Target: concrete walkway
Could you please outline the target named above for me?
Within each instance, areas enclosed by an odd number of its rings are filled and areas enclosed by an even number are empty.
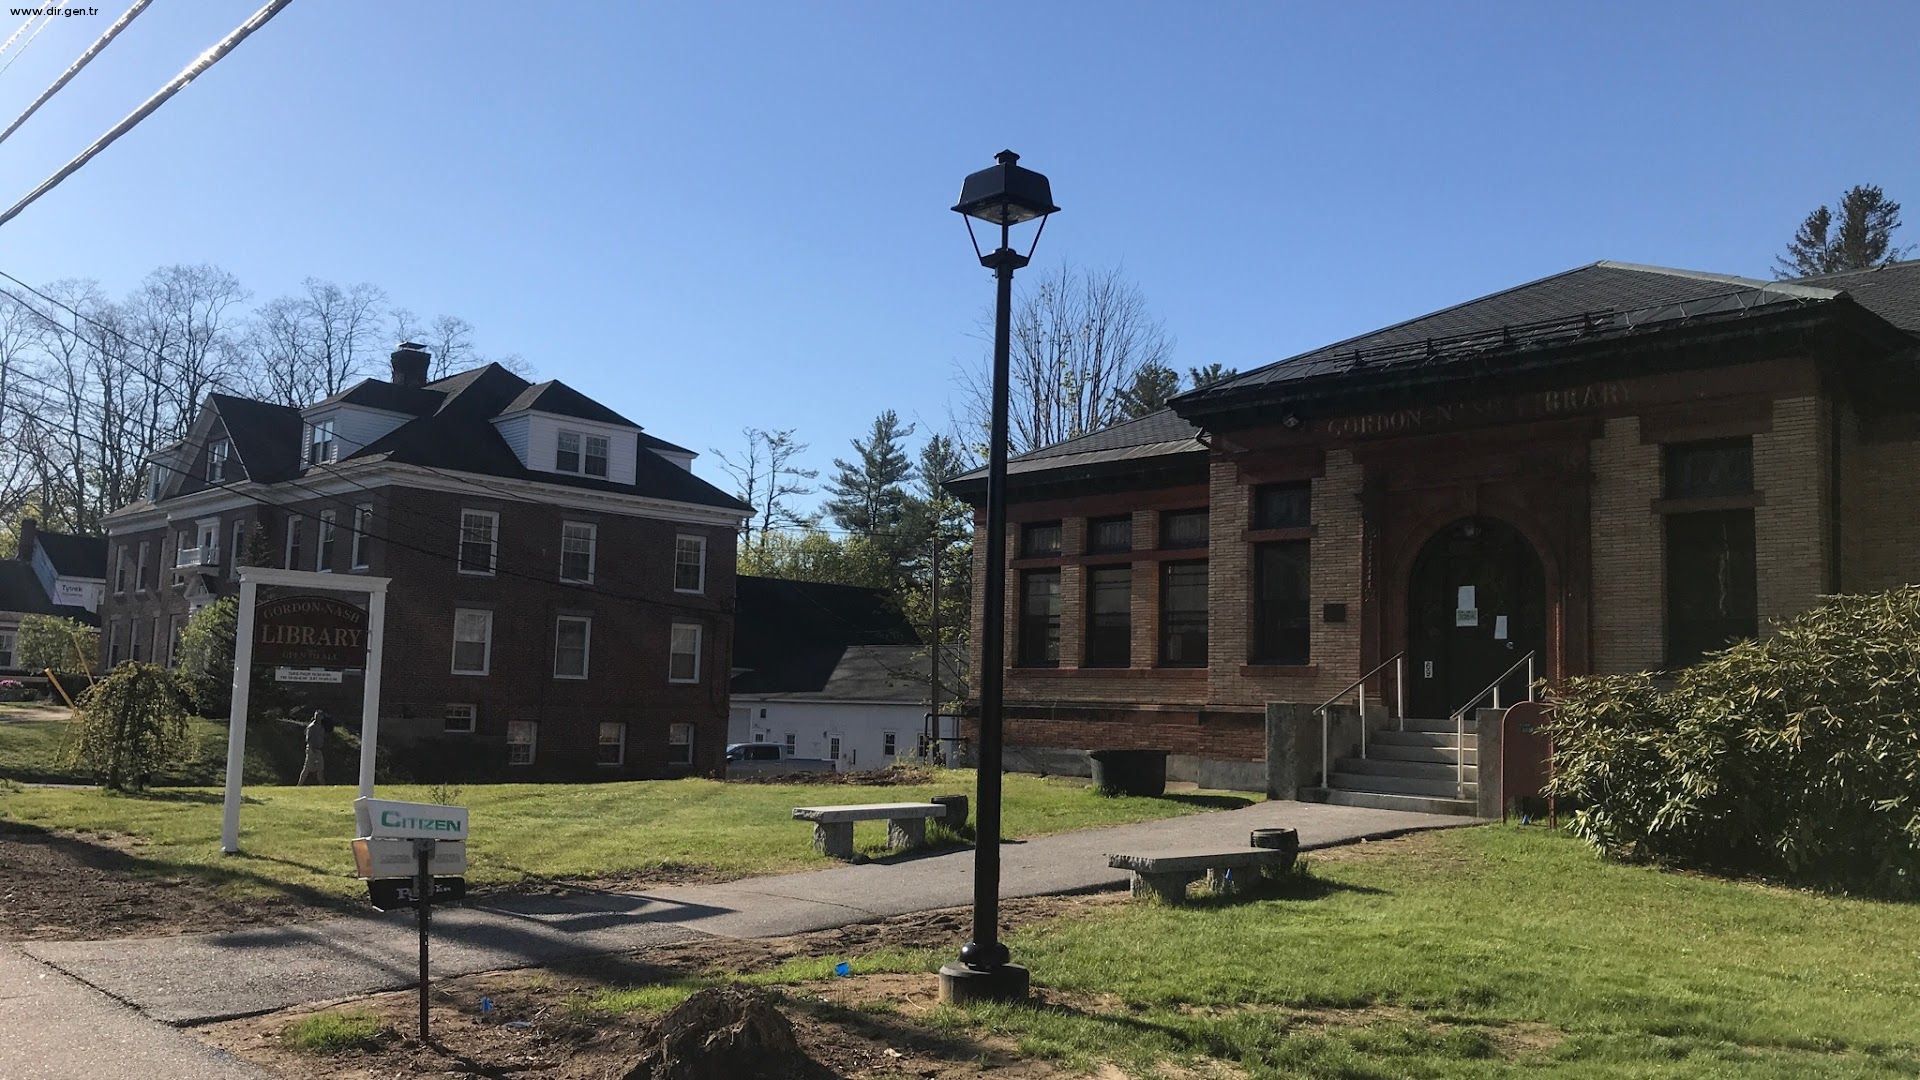
[[[702,886],[662,888],[641,893],[578,893],[561,896],[501,897],[435,913],[432,969],[438,977],[530,965],[564,968],[573,960],[712,935],[745,938],[781,936],[971,903],[972,852],[959,852]],[[26,943],[26,952],[168,1023],[191,1024],[411,985],[416,971],[416,937],[411,914],[369,915],[206,935],[109,941]],[[1106,865],[1109,853],[1245,844],[1250,828],[1292,827],[1305,850],[1413,831],[1473,824],[1472,819],[1296,802],[1265,802],[1238,809],[1051,836],[1003,846],[1002,896],[1011,897],[1067,893],[1120,886],[1127,875]],[[796,823],[793,843],[807,845],[811,834]]]
[[[267,1080],[268,1074],[210,1048],[189,1035],[160,1024],[8,946],[0,945],[0,1074],[12,1080]]]

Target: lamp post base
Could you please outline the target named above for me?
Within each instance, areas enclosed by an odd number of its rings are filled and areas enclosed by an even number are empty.
[[[989,970],[981,970],[954,963],[939,968],[939,1001],[944,1004],[962,1005],[980,1001],[1005,1002],[1023,1002],[1028,998],[1030,978],[1028,968],[1012,964],[1003,964]]]

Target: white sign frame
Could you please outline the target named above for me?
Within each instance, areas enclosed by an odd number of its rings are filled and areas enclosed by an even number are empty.
[[[361,836],[350,841],[356,864],[356,876],[364,880],[396,878],[413,879],[418,875],[418,857],[413,840]],[[465,841],[439,841],[434,843],[429,865],[432,877],[463,877],[468,869]]]
[[[246,721],[251,688],[253,639],[259,585],[287,586],[329,592],[360,593],[368,597],[368,635],[362,712],[359,797],[372,796],[379,721],[379,708],[384,642],[384,616],[390,578],[244,566],[239,568],[240,592],[223,812],[222,851],[229,854],[239,853],[239,827],[246,740]]]
[[[358,837],[392,839],[429,839],[441,842],[463,842],[469,838],[469,811],[466,807],[376,799],[362,796],[354,801]],[[389,813],[412,819],[435,818],[457,826],[451,829],[431,828],[403,823],[392,825],[383,824],[381,819]]]

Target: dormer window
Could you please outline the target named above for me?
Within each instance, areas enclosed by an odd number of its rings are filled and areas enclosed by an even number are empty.
[[[557,434],[556,471],[606,478],[609,473],[609,440],[606,436],[563,430]]]
[[[208,448],[208,457],[206,478],[209,483],[222,483],[226,478],[226,470],[231,448],[229,440],[221,439],[210,444]]]
[[[308,464],[315,465],[336,461],[335,419],[329,418],[314,423],[311,427],[311,438],[309,447]]]

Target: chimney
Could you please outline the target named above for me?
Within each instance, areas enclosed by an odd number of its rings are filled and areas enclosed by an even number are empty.
[[[395,386],[418,387],[426,383],[431,357],[431,352],[419,343],[408,341],[399,344],[390,356],[392,370],[391,381]]]
[[[37,538],[38,527],[36,518],[27,517],[20,520],[18,530],[18,537],[17,558],[23,562],[31,562]]]

